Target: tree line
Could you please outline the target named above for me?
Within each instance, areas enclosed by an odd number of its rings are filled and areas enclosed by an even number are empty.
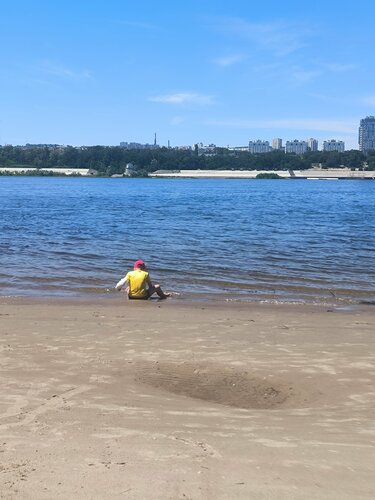
[[[107,176],[125,173],[126,164],[131,163],[137,167],[135,175],[144,176],[151,172],[158,170],[193,170],[197,169],[230,170],[302,170],[310,168],[314,164],[319,165],[323,168],[334,168],[347,167],[353,169],[375,170],[375,151],[370,152],[367,156],[357,150],[351,150],[340,152],[309,151],[301,155],[290,153],[286,154],[282,151],[273,151],[268,153],[256,154],[240,151],[231,151],[225,148],[216,148],[214,155],[199,155],[197,148],[190,150],[182,150],[166,148],[129,150],[116,146],[68,147],[40,146],[5,146],[0,148],[0,167],[25,166],[40,168],[56,167],[81,168],[87,168],[97,170],[100,175]]]

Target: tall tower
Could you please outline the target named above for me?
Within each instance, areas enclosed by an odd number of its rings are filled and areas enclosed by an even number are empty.
[[[154,147],[158,146],[157,145],[156,133],[154,133]]]
[[[311,151],[318,151],[318,142],[317,140],[313,138],[309,138],[307,141],[309,147]]]
[[[359,135],[359,149],[366,155],[370,150],[375,150],[375,116],[368,116],[365,118],[360,120]]]

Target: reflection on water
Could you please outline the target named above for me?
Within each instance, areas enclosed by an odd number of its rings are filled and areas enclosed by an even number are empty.
[[[375,218],[375,183],[362,181],[312,182],[304,180],[212,180],[33,178],[1,177],[0,185],[0,295],[54,295],[103,293],[114,285],[135,259],[141,258],[148,263],[153,279],[162,282],[166,289],[180,292],[182,296],[233,298],[248,300],[325,301],[373,301],[375,296],[374,276]]]

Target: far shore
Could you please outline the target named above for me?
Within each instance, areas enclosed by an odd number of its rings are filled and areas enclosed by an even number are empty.
[[[374,352],[375,311],[373,307],[343,310],[319,306],[306,306],[187,302],[176,300],[138,302],[126,301],[119,295],[109,300],[0,298],[0,356],[2,383],[0,387],[0,497],[10,499],[92,498],[109,499],[209,499],[334,500],[373,499],[375,495],[375,430],[374,426],[375,394],[375,373]]]
[[[331,180],[375,180],[375,171],[368,171],[356,169],[342,168],[325,169],[319,168],[312,168],[305,170],[198,170],[160,170],[148,174],[148,178],[176,178],[213,179],[217,178],[234,179],[255,179],[258,177],[286,179]],[[0,167],[0,173],[6,176],[33,176],[82,177],[132,178],[132,175],[120,174],[115,174],[111,176],[99,175],[97,171],[91,169],[69,168],[42,168],[38,169],[34,167]]]

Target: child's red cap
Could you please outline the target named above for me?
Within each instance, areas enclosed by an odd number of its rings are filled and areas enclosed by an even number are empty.
[[[144,261],[140,260],[136,260],[138,261],[135,261],[134,265],[134,269],[137,269],[139,267],[144,267],[145,265]]]

